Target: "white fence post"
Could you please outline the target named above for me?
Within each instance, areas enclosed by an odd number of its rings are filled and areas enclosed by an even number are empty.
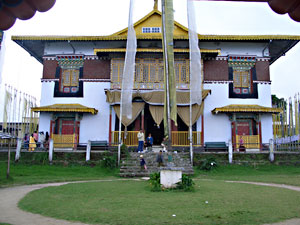
[[[228,142],[228,155],[229,163],[232,164],[233,154],[233,149],[232,142],[230,139]]]
[[[15,158],[16,163],[18,161],[20,157],[20,153],[22,144],[22,139],[17,139],[17,145],[15,157]]]
[[[269,158],[270,162],[273,162],[274,160],[274,143],[273,139],[270,139],[269,141],[269,145],[270,153]]]
[[[53,156],[53,152],[54,148],[53,139],[49,139],[49,160],[50,164],[52,164]]]
[[[89,140],[87,145],[86,148],[86,161],[89,161],[90,159],[91,144],[91,141]]]

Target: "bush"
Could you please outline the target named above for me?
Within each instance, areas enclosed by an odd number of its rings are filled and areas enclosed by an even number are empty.
[[[177,189],[178,189],[186,191],[193,191],[194,189],[194,184],[195,184],[193,180],[187,175],[183,174],[182,177],[181,181],[175,184],[177,184],[176,190]]]
[[[108,156],[104,158],[103,158],[102,162],[102,166],[106,168],[110,168],[112,169],[117,167],[117,161],[116,156]]]
[[[161,191],[162,189],[161,190],[160,177],[160,173],[156,172],[158,173],[154,173],[150,174],[150,180],[149,180],[151,187],[151,191]]]
[[[129,155],[129,153],[128,148],[126,144],[122,144],[121,147],[121,154],[124,154],[127,158]]]
[[[200,167],[201,170],[204,170],[209,171],[217,167],[217,163],[215,159],[213,158],[208,158],[206,159],[202,162],[202,163]]]

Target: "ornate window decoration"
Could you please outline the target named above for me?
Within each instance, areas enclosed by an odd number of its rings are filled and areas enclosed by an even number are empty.
[[[232,81],[229,85],[229,97],[232,98],[258,98],[257,88],[257,84],[252,82],[257,79],[256,78],[256,72],[255,67],[256,61],[256,57],[252,56],[229,56],[228,58],[229,74],[229,80]]]
[[[83,86],[82,81],[79,81],[80,78],[82,78],[83,71],[84,57],[83,55],[57,55],[56,58],[58,65],[56,73],[56,77],[60,79],[59,80],[55,85],[54,97],[83,97]]]
[[[144,58],[146,59],[136,59],[135,71],[134,80],[134,88],[139,89],[163,89],[164,81],[164,65],[162,59]],[[177,86],[189,86],[189,59],[176,59],[174,63],[174,67],[176,79]],[[124,63],[124,59],[111,59],[111,80],[112,88],[120,88],[121,86],[123,71]]]

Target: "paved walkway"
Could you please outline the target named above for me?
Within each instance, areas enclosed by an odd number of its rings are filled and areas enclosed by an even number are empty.
[[[19,201],[28,193],[34,190],[46,187],[53,186],[57,186],[64,185],[70,183],[80,183],[78,182],[64,182],[62,183],[58,183],[40,184],[34,185],[18,186],[10,188],[4,188],[0,189],[0,222],[4,223],[3,222],[15,225],[70,225],[84,225],[86,224],[75,222],[71,222],[64,220],[60,220],[43,216],[36,214],[31,213],[20,210],[17,206]],[[278,184],[271,184],[254,182],[238,181],[225,181],[227,182],[238,183],[242,183],[266,186],[270,186],[275,187],[284,188],[296,191],[300,191],[300,187]],[[271,224],[263,224],[266,225],[300,225],[300,219],[293,219],[282,222]],[[97,180],[97,182],[112,181],[114,180]],[[94,181],[79,181],[82,182],[96,182]],[[140,180],[139,178],[134,180]]]

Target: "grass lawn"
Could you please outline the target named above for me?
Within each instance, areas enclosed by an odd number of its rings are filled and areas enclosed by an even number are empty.
[[[47,216],[63,219],[88,223],[113,224],[188,224],[229,224],[233,225],[248,224],[252,225],[257,224],[270,223],[296,217],[300,217],[300,192],[293,191],[279,188],[258,186],[249,184],[227,183],[221,180],[196,180],[196,190],[193,192],[151,192],[147,181],[127,181],[110,181],[86,183],[70,184],[58,187],[50,187],[34,191],[28,194],[19,204],[22,209]]]
[[[118,175],[119,171],[118,169],[112,170],[106,169],[99,166],[92,167],[86,166],[71,166],[63,167],[65,166],[35,165],[15,164],[11,164],[10,171],[10,179],[6,179],[6,174],[7,166],[5,162],[0,162],[0,187],[3,187],[17,185],[23,185],[41,183],[58,182],[80,180],[93,180],[109,178],[114,177]]]
[[[202,179],[226,180],[245,181],[252,181],[268,183],[286,184],[289,185],[300,186],[300,167],[290,166],[265,165],[255,166],[226,165],[228,166],[219,166],[212,170],[207,172],[199,169],[195,169],[195,177]]]

